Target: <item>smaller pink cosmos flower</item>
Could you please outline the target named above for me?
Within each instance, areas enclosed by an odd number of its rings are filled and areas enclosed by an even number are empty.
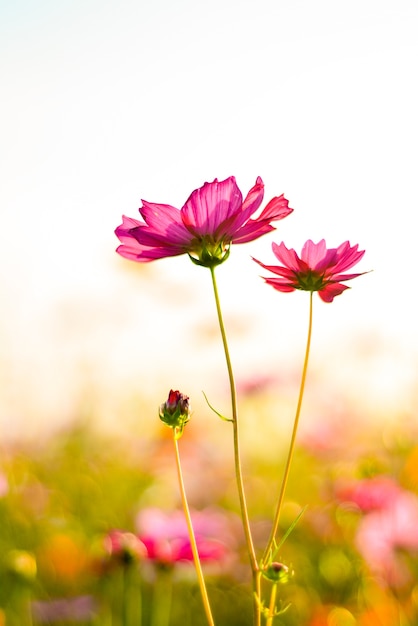
[[[366,251],[358,251],[358,245],[351,246],[348,240],[336,248],[327,249],[325,239],[315,243],[309,240],[303,246],[300,258],[294,249],[288,249],[283,242],[279,245],[275,243],[272,244],[273,253],[283,265],[279,266],[266,265],[256,259],[252,259],[265,269],[279,276],[279,278],[264,278],[265,282],[281,292],[291,292],[297,289],[313,292],[317,290],[321,299],[325,302],[332,302],[335,296],[339,295],[349,287],[341,283],[359,276],[365,273],[347,274],[343,272],[352,267],[361,260]]]
[[[261,205],[264,193],[264,185],[262,179],[258,178],[244,200],[233,176],[223,181],[214,180],[193,191],[184,206],[179,210],[173,206],[142,201],[142,206],[139,210],[143,221],[123,216],[123,223],[114,231],[122,244],[116,251],[123,257],[140,262],[148,262],[161,258],[187,254],[196,263],[210,268],[221,263],[228,257],[230,245],[251,241],[275,229],[270,222],[282,219],[293,211],[283,195],[272,199],[256,219],[251,217]]]

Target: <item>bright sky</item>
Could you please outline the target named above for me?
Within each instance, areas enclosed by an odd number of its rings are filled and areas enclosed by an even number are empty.
[[[114,231],[123,213],[136,217],[141,198],[181,206],[192,190],[209,180],[235,175],[244,195],[260,174],[266,184],[266,199],[284,192],[295,212],[278,225],[277,233],[236,249],[218,273],[235,358],[244,377],[301,356],[307,323],[307,294],[279,294],[264,286],[249,255],[272,262],[271,240],[299,249],[305,240],[325,238],[331,247],[349,239],[368,251],[358,269],[375,271],[353,282],[351,290],[329,306],[316,301],[314,343],[317,363],[328,363],[343,385],[348,357],[356,359],[350,371],[361,392],[401,407],[404,389],[416,381],[417,345],[415,269],[416,247],[418,112],[418,3],[414,0],[315,0],[176,0],[130,1],[82,0],[4,0],[0,3],[1,169],[0,289],[2,305],[0,316],[0,429],[3,435],[42,418],[49,423],[73,416],[82,404],[102,400],[111,420],[123,397],[157,392],[155,403],[159,404],[170,387],[195,388],[189,377],[211,367],[216,377],[205,385],[214,391],[225,368],[213,329],[214,313],[208,273],[182,258],[138,266],[116,256]]]

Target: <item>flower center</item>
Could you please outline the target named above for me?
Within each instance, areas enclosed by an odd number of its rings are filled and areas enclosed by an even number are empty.
[[[308,270],[304,273],[297,273],[297,284],[296,288],[302,290],[311,291],[318,291],[324,288],[327,282],[324,278],[324,274],[319,274],[312,270]]]
[[[202,266],[210,268],[221,264],[228,258],[230,251],[230,242],[226,243],[223,241],[215,241],[210,235],[206,235],[198,239],[193,239],[191,248],[188,252],[189,256],[193,263]]]

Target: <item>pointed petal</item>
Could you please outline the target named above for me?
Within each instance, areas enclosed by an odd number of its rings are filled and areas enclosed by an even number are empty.
[[[324,259],[327,252],[325,239],[321,239],[317,244],[311,240],[307,240],[305,244],[303,245],[301,254],[301,258],[311,269],[315,269],[317,264]]]
[[[259,207],[262,201],[264,193],[264,184],[261,177],[257,177],[255,185],[251,188],[243,202],[241,208],[221,223],[215,235],[217,239],[228,239],[236,243],[243,243],[257,237],[247,238],[247,233],[243,232],[247,226],[242,227]]]
[[[170,205],[152,203],[142,200],[143,205],[140,209],[141,214],[148,226],[147,230],[149,234],[153,234],[162,239],[175,244],[182,244],[186,246],[190,243],[191,238],[190,233],[183,224],[180,211],[176,208]]]
[[[255,185],[250,189],[247,195],[242,204],[242,211],[250,216],[259,208],[263,199],[264,193],[264,184],[261,177],[257,177]]]
[[[136,243],[134,239],[132,239],[132,245],[122,245],[117,248],[116,252],[125,258],[141,262],[148,262],[162,258],[180,255],[184,253],[184,250],[180,250],[177,248],[165,248],[161,247],[155,248],[149,248]]]
[[[270,285],[274,288],[279,291],[288,293],[291,292],[295,291],[296,287],[284,279],[276,278],[267,278],[263,277],[266,283]]]
[[[272,198],[263,210],[258,219],[261,220],[266,220],[273,221],[282,219],[294,211],[289,206],[289,201],[284,197],[284,193],[281,196]]]
[[[214,235],[220,224],[235,214],[240,210],[242,203],[242,195],[233,176],[219,183],[216,178],[212,183],[206,183],[200,188],[193,192],[181,210],[181,215],[184,226],[193,234],[199,236],[210,234]]]
[[[338,283],[328,283],[326,287],[318,292],[321,299],[325,302],[329,303],[333,301],[334,297],[339,295],[349,288],[345,285]]]
[[[345,271],[345,270],[350,268],[354,265],[361,260],[365,253],[365,250],[361,251],[358,251],[358,245],[351,247],[350,246],[349,242],[345,242],[349,245],[340,253],[341,257],[337,263],[334,269],[339,272]],[[340,251],[340,248],[337,250]]]
[[[360,272],[362,273],[346,274],[341,274],[333,275],[333,281],[336,282],[340,282],[353,279],[360,276],[365,274],[369,272]]]
[[[115,233],[122,243],[129,243],[131,238],[130,231],[135,228],[144,224],[132,218],[127,217],[123,215],[122,218],[122,224],[115,229]]]
[[[288,206],[288,202],[283,195],[271,200],[262,212],[257,218],[251,219],[234,235],[232,239],[234,243],[245,243],[253,240],[276,229],[269,223],[272,221],[279,221],[294,211]]]
[[[236,244],[240,244],[249,242],[254,240],[266,234],[275,230],[275,228],[269,224],[260,224],[255,220],[250,220],[247,224],[238,230],[237,234],[232,237],[232,242]]]
[[[278,260],[290,269],[296,272],[305,271],[308,269],[308,265],[303,261],[299,257],[294,249],[288,249],[282,241],[279,245],[273,242],[272,247],[273,252]]]
[[[288,279],[288,280],[295,281],[296,279],[294,271],[288,268],[280,266],[267,265],[256,259],[253,256],[252,259],[262,267],[268,271],[270,271],[275,274]]]

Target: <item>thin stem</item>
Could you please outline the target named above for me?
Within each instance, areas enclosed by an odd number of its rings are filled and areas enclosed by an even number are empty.
[[[305,355],[300,388],[292,435],[288,455],[281,486],[277,507],[269,540],[263,556],[263,562],[268,561],[272,552],[279,525],[280,516],[285,493],[289,476],[293,456],[300,415],[305,385],[310,349],[312,330],[313,292],[310,292],[309,321]]]
[[[208,596],[203,574],[194,533],[190,512],[186,495],[181,466],[178,443],[176,436],[176,430],[173,428],[173,439],[174,443],[176,464],[181,496],[182,503],[186,520],[189,536],[193,557],[205,612],[209,625],[214,626],[214,621],[212,615]]]
[[[229,380],[232,411],[233,439],[235,472],[238,493],[242,520],[253,577],[254,594],[258,595],[260,586],[258,572],[259,569],[255,552],[249,520],[242,473],[239,438],[237,400],[235,384],[232,366],[219,298],[214,268],[212,266],[210,269],[215,300],[219,326],[221,334]],[[255,626],[260,626],[260,610],[259,603],[255,597]]]
[[[266,621],[266,626],[272,626],[275,613],[275,609],[277,592],[277,583],[273,583],[271,591],[270,601],[269,608],[269,613],[268,617]]]

